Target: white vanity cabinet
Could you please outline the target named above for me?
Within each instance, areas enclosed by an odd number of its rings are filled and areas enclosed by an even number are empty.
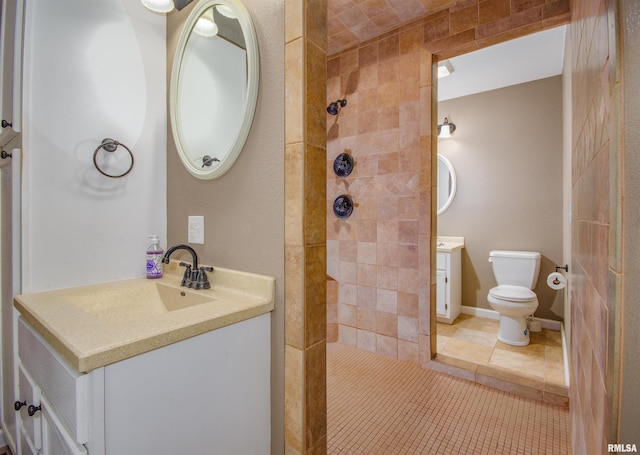
[[[436,316],[438,322],[452,324],[459,315],[461,311],[461,247],[446,248],[438,248],[436,255]]]
[[[20,445],[19,454],[70,455],[210,454],[268,454],[270,449],[270,318],[268,313],[239,322],[83,373],[77,371],[20,316],[18,324],[19,366],[19,402],[25,403],[19,409]]]
[[[62,454],[79,455],[87,453],[84,443],[88,442],[88,392],[89,376],[76,371],[56,353],[54,349],[22,319],[18,319],[18,349],[19,361],[18,390],[19,424],[20,446],[19,451],[22,455],[31,454],[54,455]]]

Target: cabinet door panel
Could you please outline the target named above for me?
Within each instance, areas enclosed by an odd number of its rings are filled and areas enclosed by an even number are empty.
[[[42,455],[87,455],[87,451],[85,447],[76,443],[65,431],[56,415],[52,412],[50,407],[45,399],[42,399]]]
[[[42,391],[42,395],[46,397],[63,424],[74,437],[77,442],[81,444],[88,442],[88,375],[77,372],[38,334],[21,317],[18,324],[19,356],[22,362]]]
[[[20,408],[20,426],[23,433],[22,437],[28,439],[31,445],[34,449],[38,450],[42,447],[41,434],[41,421],[40,412],[36,412],[32,417],[28,413],[28,406],[39,406],[41,401],[40,391],[33,381],[29,374],[23,368],[20,364],[19,371],[19,380],[20,400],[27,402]]]
[[[447,315],[447,310],[446,306],[447,298],[447,293],[446,272],[443,270],[438,270],[436,273],[436,312],[438,315],[445,316]]]
[[[21,455],[37,455],[40,453],[40,449],[36,450],[32,445],[32,443],[27,436],[22,428],[19,431],[20,442],[19,440],[20,447],[18,453]]]
[[[16,134],[14,130],[18,130],[20,110],[16,105],[20,98],[19,91],[20,91],[22,35],[22,14],[23,4],[22,0],[1,0],[0,35],[0,118],[13,124],[14,128],[8,127],[0,129],[0,145],[5,145]]]

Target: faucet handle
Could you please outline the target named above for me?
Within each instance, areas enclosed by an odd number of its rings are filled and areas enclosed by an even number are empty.
[[[214,267],[201,266],[198,271],[194,272],[194,275],[196,275],[195,280],[188,286],[198,290],[206,289],[210,289],[211,286],[207,276],[206,271],[212,272]]]
[[[191,287],[192,279],[191,268],[192,268],[191,264],[183,262],[180,262],[179,265],[184,267],[186,268],[183,277],[181,284],[181,286]]]

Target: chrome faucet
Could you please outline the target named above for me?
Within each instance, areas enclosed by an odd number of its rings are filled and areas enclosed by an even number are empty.
[[[192,257],[192,265],[181,261],[178,265],[185,267],[185,270],[181,284],[183,286],[197,290],[208,289],[211,287],[206,272],[210,272],[214,271],[213,267],[202,266],[198,268],[198,260],[196,252],[189,245],[180,244],[172,247],[167,250],[162,260],[163,263],[168,264],[171,254],[178,249],[182,249],[188,251]]]

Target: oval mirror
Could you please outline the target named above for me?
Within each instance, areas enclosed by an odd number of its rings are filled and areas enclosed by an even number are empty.
[[[243,147],[249,132],[254,115],[259,83],[259,58],[256,34],[248,11],[238,0],[202,0],[195,6],[188,18],[179,40],[172,70],[170,89],[170,120],[177,151],[186,169],[194,176],[201,179],[212,179],[221,176],[233,165]]]
[[[455,196],[457,187],[457,180],[454,168],[449,160],[440,154],[438,155],[437,172],[437,196],[438,206],[437,215],[441,214],[449,208]]]

